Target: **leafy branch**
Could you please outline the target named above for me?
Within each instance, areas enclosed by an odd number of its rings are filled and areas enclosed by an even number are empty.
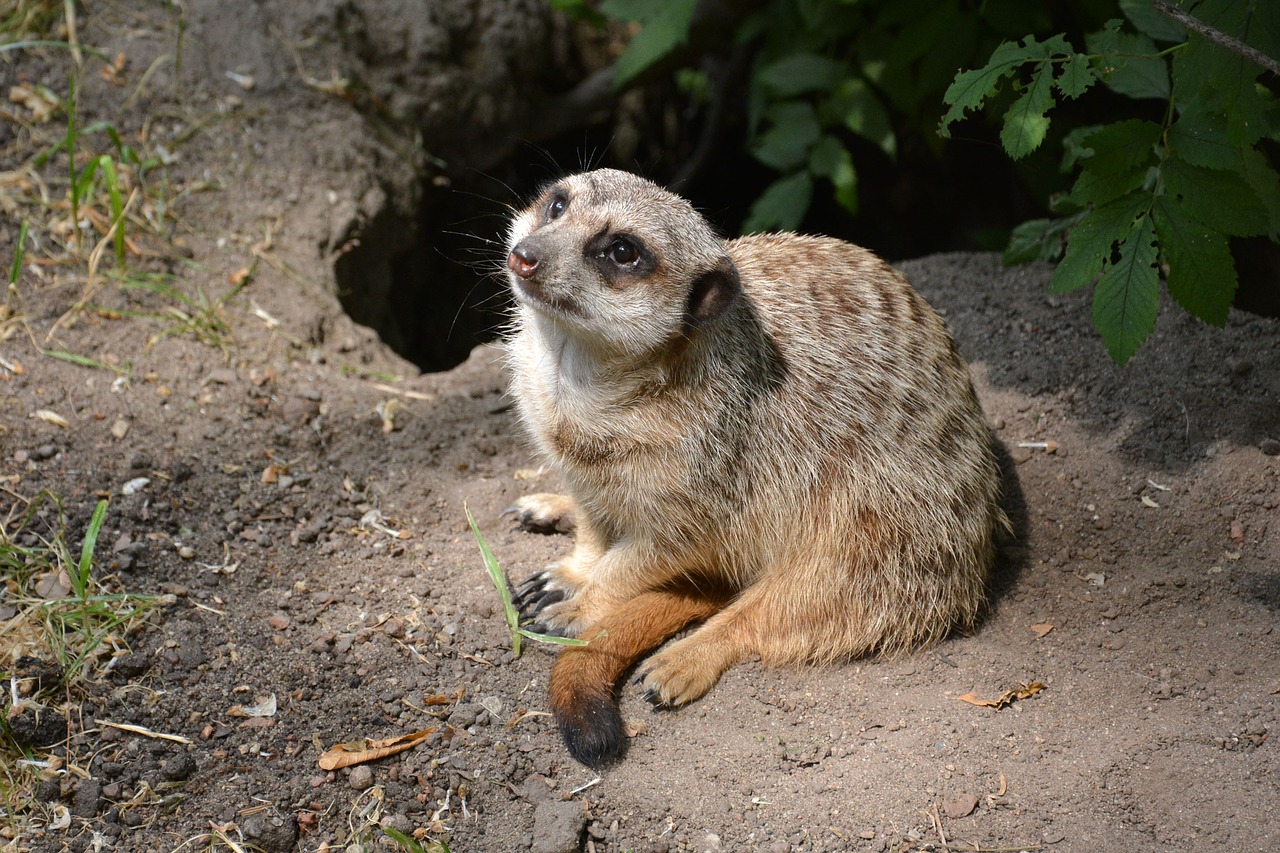
[[[1229,242],[1232,237],[1280,236],[1280,176],[1259,146],[1280,131],[1280,111],[1276,96],[1256,83],[1262,68],[1247,51],[1232,50],[1227,44],[1259,40],[1268,51],[1280,52],[1275,40],[1280,10],[1276,3],[1208,0],[1198,7],[1195,29],[1187,33],[1185,12],[1174,20],[1160,15],[1148,1],[1121,2],[1132,32],[1117,18],[1086,38],[1087,53],[1075,51],[1063,36],[1001,43],[984,67],[959,73],[943,97],[948,107],[938,131],[945,137],[953,123],[982,108],[1007,85],[1019,93],[1004,114],[1000,140],[1011,159],[1023,158],[1044,143],[1057,100],[1078,98],[1097,81],[1125,97],[1166,101],[1162,120],[1134,119],[1076,129],[1065,136],[1063,168],[1075,174],[1074,186],[1050,205],[1059,218],[1034,220],[1016,228],[1005,255],[1007,262],[1058,261],[1050,286],[1059,293],[1094,285],[1093,321],[1113,359],[1123,365],[1155,328],[1161,273],[1173,298],[1187,311],[1211,324],[1224,324],[1238,284]],[[1161,50],[1156,42],[1175,43]]]

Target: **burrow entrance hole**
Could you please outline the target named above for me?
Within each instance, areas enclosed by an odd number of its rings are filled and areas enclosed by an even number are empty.
[[[611,131],[608,127],[533,151],[526,149],[489,173],[473,172],[444,186],[425,180],[416,223],[406,223],[387,210],[368,223],[359,245],[334,263],[340,301],[352,319],[375,330],[395,351],[427,373],[447,370],[464,361],[475,346],[499,339],[507,323],[511,299],[505,277],[506,235],[511,210],[526,204],[543,184],[573,169],[556,169],[552,164],[582,164],[584,151],[607,151]],[[893,261],[943,251],[1001,250],[1013,225],[1042,214],[997,146],[974,146],[927,170],[899,171],[869,152],[859,171],[863,211],[854,218],[819,191],[801,230],[850,239]],[[681,190],[723,235],[736,235],[752,203],[776,175],[727,144],[726,150]],[[1233,243],[1241,277],[1235,306],[1266,316],[1280,316],[1280,248],[1266,239]],[[607,154],[592,165],[631,169],[661,182],[672,165],[611,162]],[[406,249],[403,238],[406,229],[418,236]]]

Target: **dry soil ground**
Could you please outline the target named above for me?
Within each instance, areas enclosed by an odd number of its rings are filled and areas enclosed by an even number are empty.
[[[499,514],[519,493],[556,487],[535,465],[508,405],[498,350],[483,348],[452,372],[422,376],[341,315],[332,293],[333,223],[373,168],[359,157],[364,126],[341,105],[314,93],[258,96],[219,79],[176,100],[150,89],[125,110],[123,90],[97,79],[86,90],[80,121],[110,120],[128,143],[178,158],[162,170],[168,222],[155,237],[139,222],[125,280],[89,270],[41,231],[11,292],[0,371],[0,496],[8,545],[34,549],[60,526],[53,502],[19,525],[42,492],[60,498],[75,551],[100,496],[110,500],[93,570],[100,590],[160,596],[144,621],[116,632],[70,688],[59,686],[33,598],[68,595],[65,584],[12,569],[0,605],[1,666],[27,716],[6,747],[7,850],[373,850],[393,847],[380,824],[463,853],[484,851],[925,850],[1269,850],[1280,844],[1280,322],[1235,313],[1224,329],[1209,328],[1166,305],[1154,337],[1124,370],[1111,365],[1089,326],[1086,296],[1048,297],[1046,268],[1003,269],[992,256],[940,255],[899,265],[946,316],[974,370],[981,399],[1017,473],[1022,540],[1008,547],[991,610],[977,631],[904,660],[795,671],[737,665],[705,699],[680,712],[652,714],[633,688],[622,689],[623,712],[637,731],[625,761],[597,777],[568,758],[544,709],[553,650],[535,644],[517,659],[463,513],[469,504],[509,576],[519,580],[565,552],[566,538],[519,533]],[[53,221],[66,190],[64,155],[37,167],[22,147],[51,132],[19,104],[9,106],[1,245],[13,248],[22,216]],[[316,762],[332,745],[431,729],[413,749],[353,768],[325,772]],[[13,80],[65,87],[65,62],[37,55],[0,69]],[[996,710],[958,700],[965,693],[991,699],[1035,681],[1044,689]],[[201,314],[179,299],[230,294],[232,278],[248,284]],[[168,293],[136,287],[146,273],[172,275]],[[20,757],[56,760],[40,778]],[[67,363],[55,349],[94,359],[98,367]],[[91,286],[88,308],[63,317]],[[109,152],[102,133],[83,143]]]

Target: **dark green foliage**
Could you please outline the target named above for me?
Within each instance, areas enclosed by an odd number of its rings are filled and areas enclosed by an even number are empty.
[[[1095,285],[1093,319],[1111,356],[1123,364],[1154,328],[1161,278],[1178,304],[1209,323],[1224,323],[1237,285],[1229,238],[1264,235],[1280,241],[1280,176],[1262,147],[1280,140],[1280,101],[1259,79],[1264,69],[1255,62],[1156,9],[1151,0],[1077,0],[1063,7],[1009,0],[767,0],[720,37],[719,44],[750,44],[755,58],[748,94],[748,151],[779,175],[753,204],[744,231],[797,227],[817,192],[828,192],[850,213],[858,209],[858,168],[850,150],[860,138],[893,159],[906,133],[919,140],[943,107],[933,144],[940,150],[955,124],[985,110],[999,116],[999,144],[1044,193],[1057,183],[1064,190],[1045,201],[1054,218],[1032,220],[1014,229],[1005,257],[1008,262],[1056,262],[1051,286],[1060,292]],[[618,63],[618,81],[627,81],[686,43],[696,3],[689,0],[607,0],[598,7],[607,17],[644,24]],[[1280,3],[1275,0],[1179,0],[1181,9],[1212,29],[1271,57],[1280,57]],[[1044,173],[1051,163],[1029,156],[1046,145],[1062,145],[1062,177]],[[1055,124],[1052,118],[1070,104],[1068,120]]]
[[[1210,323],[1224,324],[1238,282],[1228,238],[1264,235],[1280,238],[1280,177],[1256,145],[1280,131],[1277,98],[1257,82],[1263,68],[1238,53],[1172,21],[1141,0],[1120,3],[1128,21],[1110,20],[1101,30],[1086,37],[1087,56],[1051,39],[1049,54],[1029,38],[1025,44],[1002,43],[983,68],[962,72],[947,93],[942,132],[967,110],[980,108],[1005,82],[1022,90],[1006,113],[1002,144],[1010,157],[1021,158],[1043,142],[1054,102],[1044,95],[1046,78],[1058,65],[1057,93],[1072,98],[1084,90],[1074,78],[1082,64],[1115,93],[1137,100],[1157,99],[1165,103],[1161,121],[1131,119],[1073,131],[1064,137],[1064,169],[1077,176],[1071,190],[1055,202],[1062,219],[1031,222],[1016,230],[1006,260],[1058,260],[1063,233],[1070,234],[1052,281],[1055,290],[1071,290],[1095,284],[1093,320],[1114,360],[1123,364],[1149,335],[1156,318],[1161,271],[1173,298],[1189,312]],[[1212,0],[1186,6],[1206,25],[1275,56],[1276,34],[1280,29],[1280,4],[1263,0]]]

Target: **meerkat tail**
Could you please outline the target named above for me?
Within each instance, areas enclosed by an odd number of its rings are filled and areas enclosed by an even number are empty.
[[[581,636],[588,645],[566,647],[557,661],[550,678],[550,704],[570,755],[587,766],[599,767],[618,757],[626,744],[622,718],[614,698],[614,687],[619,678],[639,659],[691,623],[706,619],[724,607],[727,599],[697,592],[660,590],[641,594],[605,616]]]

